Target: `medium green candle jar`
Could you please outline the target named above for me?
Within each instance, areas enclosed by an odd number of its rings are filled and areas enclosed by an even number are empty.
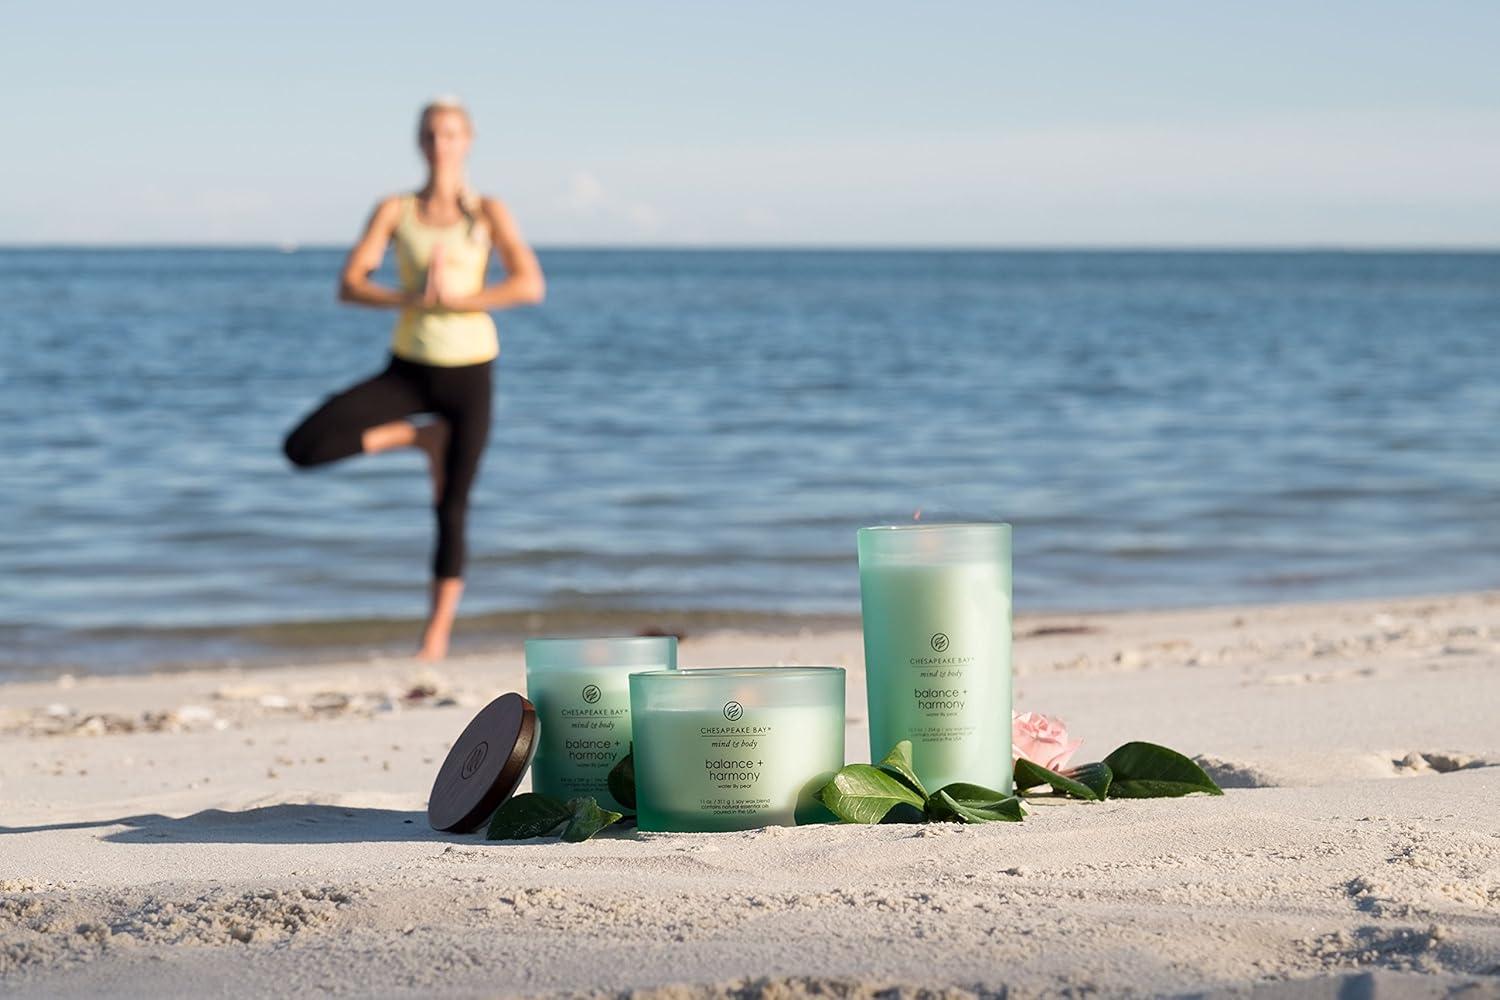
[[[858,544],[871,758],[878,761],[898,740],[912,741],[915,772],[930,791],[959,780],[1009,793],[1012,783],[1011,733],[1012,685],[1011,528],[1005,523],[869,527],[858,530]]]
[[[644,831],[717,832],[832,820],[814,794],[844,765],[844,669],[837,667],[746,667],[634,673],[630,678],[630,697],[635,736],[634,765],[639,829]]]
[[[628,752],[632,737],[629,676],[634,671],[676,669],[677,637],[648,637],[531,639],[525,642],[527,693],[536,710],[539,743],[532,769],[532,787],[536,791],[563,799],[591,796],[608,808],[622,808],[608,792],[607,775],[614,764]]]

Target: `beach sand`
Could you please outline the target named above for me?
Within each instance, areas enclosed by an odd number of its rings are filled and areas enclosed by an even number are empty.
[[[1097,804],[1038,802],[1024,824],[796,828],[713,835],[606,834],[590,842],[497,844],[428,830],[424,799],[449,743],[487,699],[524,684],[519,643],[429,669],[402,660],[19,683],[0,688],[0,991],[15,997],[352,993],[402,995],[868,996],[890,987],[911,995],[1200,994],[1323,996],[1500,996],[1500,592],[1431,598],[1122,614],[1028,616],[1016,622],[1017,707],[1061,716],[1085,743],[1076,761],[1098,759],[1129,738],[1158,741],[1203,758],[1227,795]],[[861,641],[855,630],[786,634],[716,633],[686,638],[682,664],[831,663],[849,668],[848,757],[867,760]]]

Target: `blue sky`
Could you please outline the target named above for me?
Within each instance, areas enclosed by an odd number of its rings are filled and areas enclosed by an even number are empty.
[[[1500,244],[1500,75],[1493,67],[1500,3],[1291,3],[678,3],[294,4],[220,5],[201,3],[7,5],[0,41],[0,91],[8,140],[0,202],[0,243],[342,243],[352,239],[377,196],[421,183],[413,115],[427,96],[453,92],[469,101],[480,129],[470,171],[476,187],[504,198],[538,244],[1489,246]]]

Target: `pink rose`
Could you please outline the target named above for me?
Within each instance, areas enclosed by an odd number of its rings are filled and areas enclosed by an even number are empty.
[[[1081,744],[1081,740],[1069,743],[1066,727],[1062,721],[1033,712],[1013,716],[1012,748],[1014,757],[1023,757],[1044,768],[1060,772]]]

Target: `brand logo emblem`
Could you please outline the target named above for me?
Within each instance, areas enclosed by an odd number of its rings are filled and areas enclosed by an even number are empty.
[[[947,650],[949,646],[949,637],[944,633],[939,632],[934,634],[931,638],[930,643],[933,650],[939,652],[943,652]]]
[[[589,684],[582,689],[582,696],[585,702],[591,704],[597,703],[600,699],[602,695],[601,689],[597,685]]]
[[[744,709],[742,705],[736,701],[728,701],[723,708],[723,714],[726,719],[732,722],[737,721],[742,718]]]
[[[481,740],[471,751],[465,760],[461,770],[461,779],[468,779],[477,771],[484,760],[488,749],[488,743]]]

